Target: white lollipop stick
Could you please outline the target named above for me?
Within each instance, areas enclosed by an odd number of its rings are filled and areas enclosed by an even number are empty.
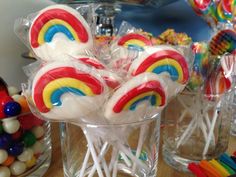
[[[83,129],[84,133],[88,143],[88,146],[90,150],[92,157],[94,161],[94,163],[96,167],[98,174],[99,177],[104,177],[104,176],[101,169],[98,159],[97,155],[96,154],[95,149],[93,145],[90,137],[87,130],[85,129]]]
[[[108,169],[106,163],[104,163],[105,159],[104,161],[104,158],[103,158],[106,152],[108,144],[108,142],[105,142],[98,156],[98,160],[99,162],[102,161],[103,167],[105,172],[107,176],[108,177],[110,176],[109,170]],[[95,176],[94,175],[94,174],[96,170],[96,165],[94,164],[88,176],[89,177]]]
[[[114,166],[112,174],[112,177],[116,177],[117,175],[118,168],[117,170],[118,159],[116,159],[113,166]]]
[[[90,152],[89,148],[88,148],[84,159],[82,167],[80,171],[79,177],[83,177],[84,175],[85,169],[86,169],[90,154]]]
[[[140,159],[139,158],[140,154],[142,150],[142,148],[146,134],[147,130],[147,125],[143,124],[145,125],[142,125],[140,129],[140,133],[139,137],[138,144],[136,152],[136,158]],[[132,174],[134,174],[136,169],[136,163],[134,163],[132,169]]]
[[[121,144],[118,142],[117,143],[117,147],[124,153],[135,163],[141,168],[148,172],[149,170],[149,168],[145,165],[147,164],[142,163],[142,161],[138,159],[132,154],[130,150],[129,150]]]
[[[193,131],[195,126],[196,126],[196,122],[195,117],[190,123],[187,128],[186,128],[184,132],[177,143],[177,147],[178,149],[180,145],[183,144],[184,141],[185,143],[187,138],[186,137],[192,133],[189,133]]]
[[[114,146],[113,149],[111,160],[109,166],[109,171],[111,171],[113,169],[114,165],[115,162],[118,157],[118,151]]]
[[[204,116],[206,121],[208,131],[209,130],[210,131],[211,126],[211,122],[208,115],[208,112],[206,112]],[[215,140],[215,136],[213,136],[212,139],[213,146],[215,146],[215,142],[216,144]]]
[[[219,107],[220,103],[220,101],[219,101],[216,106],[216,110],[215,110],[212,122],[210,129],[210,131],[207,138],[207,141],[204,148],[203,152],[203,156],[205,156],[207,153],[208,152],[210,143],[213,135],[215,126],[218,116],[218,112],[217,108]]]
[[[132,165],[130,161],[126,155],[121,151],[119,153],[128,167],[131,167]]]

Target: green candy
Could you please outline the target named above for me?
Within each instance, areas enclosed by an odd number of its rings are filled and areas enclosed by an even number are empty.
[[[30,147],[34,145],[36,141],[36,139],[35,135],[31,132],[27,132],[25,133],[24,133],[23,137],[23,141],[26,147]]]
[[[0,134],[2,134],[4,130],[3,131],[3,127],[1,123],[0,126]]]

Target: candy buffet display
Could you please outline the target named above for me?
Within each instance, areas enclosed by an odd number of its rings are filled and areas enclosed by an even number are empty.
[[[183,90],[189,78],[192,58],[190,44],[192,40],[182,33],[178,34],[178,39],[174,46],[169,44],[175,41],[165,35],[160,36],[159,41],[165,41],[164,45],[157,45],[158,39],[147,32],[137,29],[126,22],[122,24],[118,34],[114,37],[106,38],[99,36],[95,38],[90,26],[78,11],[64,5],[54,5],[39,11],[31,20],[31,24],[28,31],[28,43],[38,60],[37,64],[29,66],[25,68],[29,77],[28,83],[23,90],[33,112],[44,120],[66,122],[61,124],[64,162],[64,171],[67,176],[92,176],[96,173],[99,177],[108,176],[116,176],[124,173],[133,176],[155,176],[156,172],[159,143],[160,123],[160,111],[168,104],[169,100]],[[78,144],[70,141],[76,132],[82,132],[79,137]],[[169,30],[174,34],[174,30]]]
[[[0,128],[0,176],[4,177],[17,176],[25,176],[29,175],[42,176],[47,169],[50,162],[51,153],[50,148],[50,127],[48,123],[36,117],[31,113],[27,103],[26,98],[22,95],[20,95],[18,89],[14,87],[8,87],[2,78],[0,81],[0,102],[1,100],[0,117],[1,121]],[[47,166],[42,168],[42,164]]]

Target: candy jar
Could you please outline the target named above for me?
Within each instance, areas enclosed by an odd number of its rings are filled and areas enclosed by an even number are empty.
[[[27,103],[25,97],[19,94],[18,90],[14,87],[7,87],[2,81],[1,84],[5,89],[0,90],[0,155],[0,177],[21,176],[25,176],[32,175],[36,177],[40,177],[45,173],[49,166],[51,158],[51,149],[50,128],[50,124],[35,117],[30,111]]]

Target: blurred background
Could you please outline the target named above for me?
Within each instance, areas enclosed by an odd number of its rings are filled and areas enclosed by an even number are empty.
[[[146,31],[152,33],[156,36],[168,28],[173,28],[178,32],[185,32],[192,37],[194,41],[204,41],[209,38],[210,30],[203,20],[195,15],[195,14],[185,1],[185,0],[134,0],[122,0],[124,4],[121,5],[121,12],[117,13],[114,20],[117,28],[123,20],[127,21],[137,28],[142,28]],[[68,1],[60,0],[51,1],[47,0],[38,1],[32,0],[11,0],[7,1],[0,1],[0,20],[1,24],[0,33],[0,76],[4,78],[9,84],[19,87],[22,82],[26,82],[26,76],[21,68],[34,60],[21,58],[22,53],[29,51],[15,34],[14,31],[14,22],[17,18],[26,16],[54,3],[84,3],[89,1],[79,0],[75,1],[69,0]],[[114,3],[116,0],[110,0],[109,3]]]

